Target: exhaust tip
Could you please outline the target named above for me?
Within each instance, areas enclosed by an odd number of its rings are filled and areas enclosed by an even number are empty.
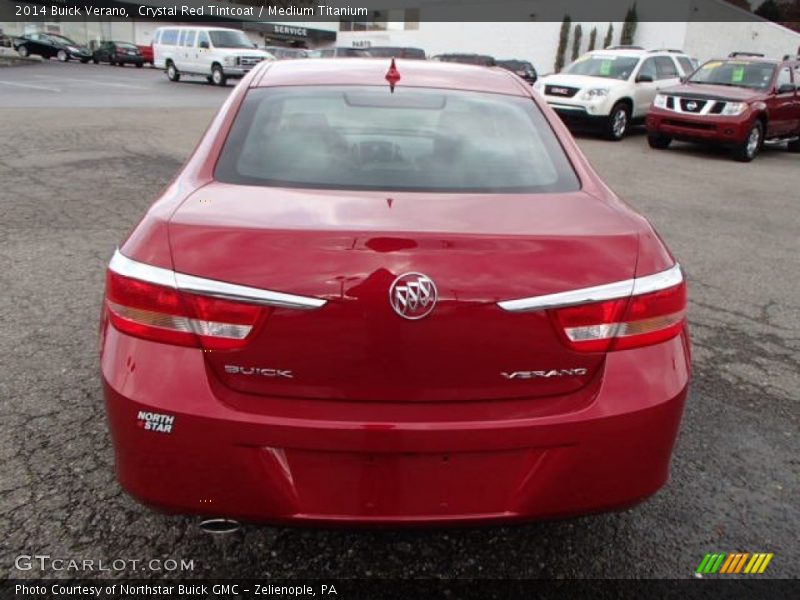
[[[213,518],[202,520],[199,525],[199,529],[203,532],[218,535],[231,534],[241,529],[240,523],[236,520],[224,518]]]

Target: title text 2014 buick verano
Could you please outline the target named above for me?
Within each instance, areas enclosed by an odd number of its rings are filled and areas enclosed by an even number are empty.
[[[686,288],[681,269],[647,221],[618,199],[594,172],[556,115],[518,78],[505,70],[450,64],[376,59],[309,60],[259,64],[234,90],[183,169],[115,253],[109,265],[101,331],[101,369],[121,486],[144,503],[164,511],[270,522],[397,524],[514,520],[576,514],[628,506],[654,493],[665,483],[690,378],[690,346],[685,322]]]

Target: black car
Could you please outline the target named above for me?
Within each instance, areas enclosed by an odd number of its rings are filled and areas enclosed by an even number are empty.
[[[367,50],[358,48],[346,47],[332,47],[323,49],[311,50],[307,53],[309,58],[330,58],[353,57],[362,57],[360,58],[370,57],[371,55]]]
[[[497,65],[510,71],[518,75],[531,85],[535,83],[538,77],[535,69],[531,63],[527,61],[512,59],[507,60],[501,60],[497,61]]]
[[[492,56],[475,54],[461,53],[450,53],[433,56],[432,61],[451,62],[474,65],[485,66],[496,66],[496,61]]]
[[[133,43],[114,41],[105,41],[99,43],[93,54],[93,61],[96,65],[101,62],[107,62],[111,65],[116,65],[123,66],[126,64],[133,64],[140,69],[144,63],[144,59],[138,47]]]
[[[400,58],[426,60],[426,53],[421,48],[408,47],[374,46],[369,48],[369,53],[371,57],[386,58]]]
[[[308,51],[304,49],[300,48],[273,46],[266,46],[261,49],[271,54],[278,60],[286,60],[306,58],[308,57]]]
[[[92,52],[86,47],[77,43],[70,39],[56,34],[35,33],[18,37],[13,42],[14,49],[23,57],[31,55],[37,55],[47,59],[55,57],[60,61],[65,62],[71,59],[75,59],[85,63],[92,59]]]

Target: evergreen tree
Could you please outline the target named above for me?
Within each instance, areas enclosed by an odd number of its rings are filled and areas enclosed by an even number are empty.
[[[783,20],[783,12],[780,5],[774,0],[766,0],[754,11],[756,15],[771,21],[778,22]]]
[[[610,22],[604,39],[603,48],[607,48],[613,44],[613,24]]]
[[[636,8],[636,3],[634,3],[632,7],[627,10],[621,34],[620,43],[622,45],[633,45],[638,19]]]
[[[565,55],[567,47],[571,23],[571,19],[569,15],[565,15],[561,26],[559,42],[554,68],[555,72],[560,72],[565,63]]]
[[[596,45],[597,36],[598,32],[596,27],[593,27],[590,33],[588,47],[588,51],[591,51],[595,49]]]
[[[572,51],[572,61],[576,60],[580,53],[580,48],[582,36],[582,26],[578,23],[575,28],[574,33]]]

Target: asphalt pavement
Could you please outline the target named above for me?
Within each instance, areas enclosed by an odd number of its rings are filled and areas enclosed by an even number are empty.
[[[690,289],[690,321],[694,344],[694,380],[674,457],[670,484],[647,502],[623,512],[513,526],[399,530],[316,529],[251,526],[223,539],[199,532],[194,518],[157,515],[133,501],[116,484],[98,374],[97,333],[105,267],[115,247],[181,165],[229,91],[201,83],[170,83],[159,70],[54,63],[0,69],[0,349],[0,577],[75,576],[75,572],[14,569],[17,556],[39,553],[61,558],[193,560],[193,570],[184,572],[131,568],[110,573],[82,572],[81,576],[188,577],[447,577],[471,578],[580,577],[690,577],[706,552],[774,552],[766,577],[798,577],[800,561],[800,455],[798,444],[800,356],[800,209],[800,155],[769,148],[751,164],[734,163],[724,152],[678,144],[666,151],[651,150],[640,132],[617,144],[583,136],[579,143],[608,184],[652,221],[687,271]]]

